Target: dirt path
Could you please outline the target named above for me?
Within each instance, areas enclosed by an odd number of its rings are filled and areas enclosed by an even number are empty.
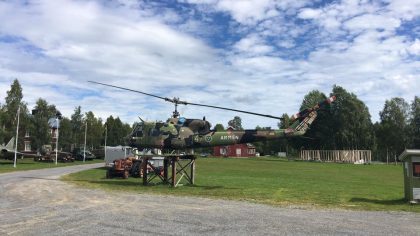
[[[294,208],[281,208],[243,202],[217,200],[189,197],[178,197],[123,193],[111,193],[98,190],[82,189],[58,180],[58,176],[84,169],[98,167],[104,164],[87,165],[0,174],[0,235],[149,235],[303,235],[321,234],[326,235],[420,235],[420,214],[397,212],[375,212],[332,210],[309,210]]]

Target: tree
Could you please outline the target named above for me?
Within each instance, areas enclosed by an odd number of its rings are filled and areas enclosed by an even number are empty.
[[[294,150],[290,148],[289,140],[287,139],[282,139],[278,141],[279,151],[282,151],[287,153],[288,154]],[[290,127],[290,117],[288,116],[289,115],[285,113],[281,116],[282,118],[278,124],[278,128],[281,129],[285,129]]]
[[[225,129],[223,125],[221,124],[216,124],[214,128],[216,131],[224,131]]]
[[[2,127],[2,131],[0,132],[2,137],[0,143],[7,142],[16,135],[17,117],[18,113],[18,109],[20,106],[19,123],[19,129],[20,131],[19,136],[19,140],[22,140],[25,134],[25,130],[29,128],[29,120],[27,106],[22,100],[23,99],[22,88],[18,80],[16,78],[12,84],[10,89],[7,93],[4,106],[1,108],[2,112],[0,115],[0,120]],[[23,146],[23,142],[19,142],[18,146],[19,150]]]
[[[347,92],[344,88],[335,85],[331,94],[336,96],[336,101],[331,104],[331,116],[329,117],[330,137],[331,146],[335,149],[371,149],[373,145],[374,136],[372,123],[370,119],[370,114],[366,105],[360,100],[359,100],[355,94]]]
[[[2,105],[0,105],[0,144],[4,143],[6,138],[6,134],[5,117],[5,113],[3,109]]]
[[[70,152],[71,151],[73,142],[72,141],[72,125],[70,119],[66,118],[68,117],[62,117],[64,118],[60,121],[59,132],[59,147],[64,151]]]
[[[242,121],[240,117],[239,116],[235,116],[233,119],[228,122],[228,126],[230,126],[236,130],[243,130],[242,123]]]
[[[107,118],[105,125],[107,126],[108,132],[107,141],[107,145],[111,146],[124,145],[125,143],[125,138],[129,133],[131,130],[131,128],[129,124],[123,124],[120,119],[119,117],[118,117],[114,119],[113,116],[111,116]]]
[[[282,114],[281,118],[282,118],[278,124],[278,127],[281,129],[285,129],[289,127],[290,125],[290,116],[289,118],[288,114],[284,113],[285,114]]]
[[[83,115],[81,111],[81,108],[82,107],[78,106],[74,109],[74,113],[71,116],[71,120],[70,118],[72,131],[71,133],[72,135],[72,142],[75,146],[76,147],[81,147],[81,144],[84,143],[84,124],[83,119],[84,119]]]
[[[39,98],[36,103],[35,109],[34,110],[35,112],[32,118],[32,130],[31,134],[32,140],[32,146],[38,151],[40,151],[43,145],[51,143],[50,128],[48,124],[48,119],[55,117],[57,110],[54,105],[49,105],[46,100]]]
[[[92,148],[96,148],[100,146],[103,138],[102,136],[104,132],[104,128],[102,123],[102,119],[98,118],[96,118],[93,112],[91,111],[90,111],[85,114],[85,120],[87,123],[88,128],[86,145],[91,147]]]
[[[416,149],[420,149],[420,97],[415,96],[415,97],[411,105],[411,116],[410,121],[411,139],[411,147]]]
[[[386,101],[383,109],[380,113],[380,123],[378,128],[377,126],[376,134],[378,142],[378,147],[381,151],[381,156],[394,157],[403,151],[409,144],[408,128],[409,114],[409,106],[407,102],[402,98],[397,97]]]

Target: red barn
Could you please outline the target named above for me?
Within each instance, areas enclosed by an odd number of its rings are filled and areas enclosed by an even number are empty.
[[[255,146],[249,143],[245,143],[247,144],[238,144],[226,146],[218,146],[214,147],[214,156],[233,157],[254,157],[256,152]]]

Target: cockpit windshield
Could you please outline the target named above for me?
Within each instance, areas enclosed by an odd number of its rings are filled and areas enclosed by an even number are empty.
[[[134,129],[132,133],[132,136],[135,137],[142,137],[143,135],[143,125],[141,124],[137,124]]]

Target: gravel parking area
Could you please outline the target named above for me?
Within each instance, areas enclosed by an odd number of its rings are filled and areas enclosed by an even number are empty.
[[[108,192],[92,189],[83,189],[58,180],[59,176],[65,174],[89,168],[99,167],[104,164],[87,165],[0,174],[0,235],[188,235],[312,235],[316,234],[329,235],[420,235],[420,214],[400,212],[378,212],[335,210],[303,209],[296,207],[275,207],[244,202],[218,200],[190,197],[179,197],[139,194]]]

